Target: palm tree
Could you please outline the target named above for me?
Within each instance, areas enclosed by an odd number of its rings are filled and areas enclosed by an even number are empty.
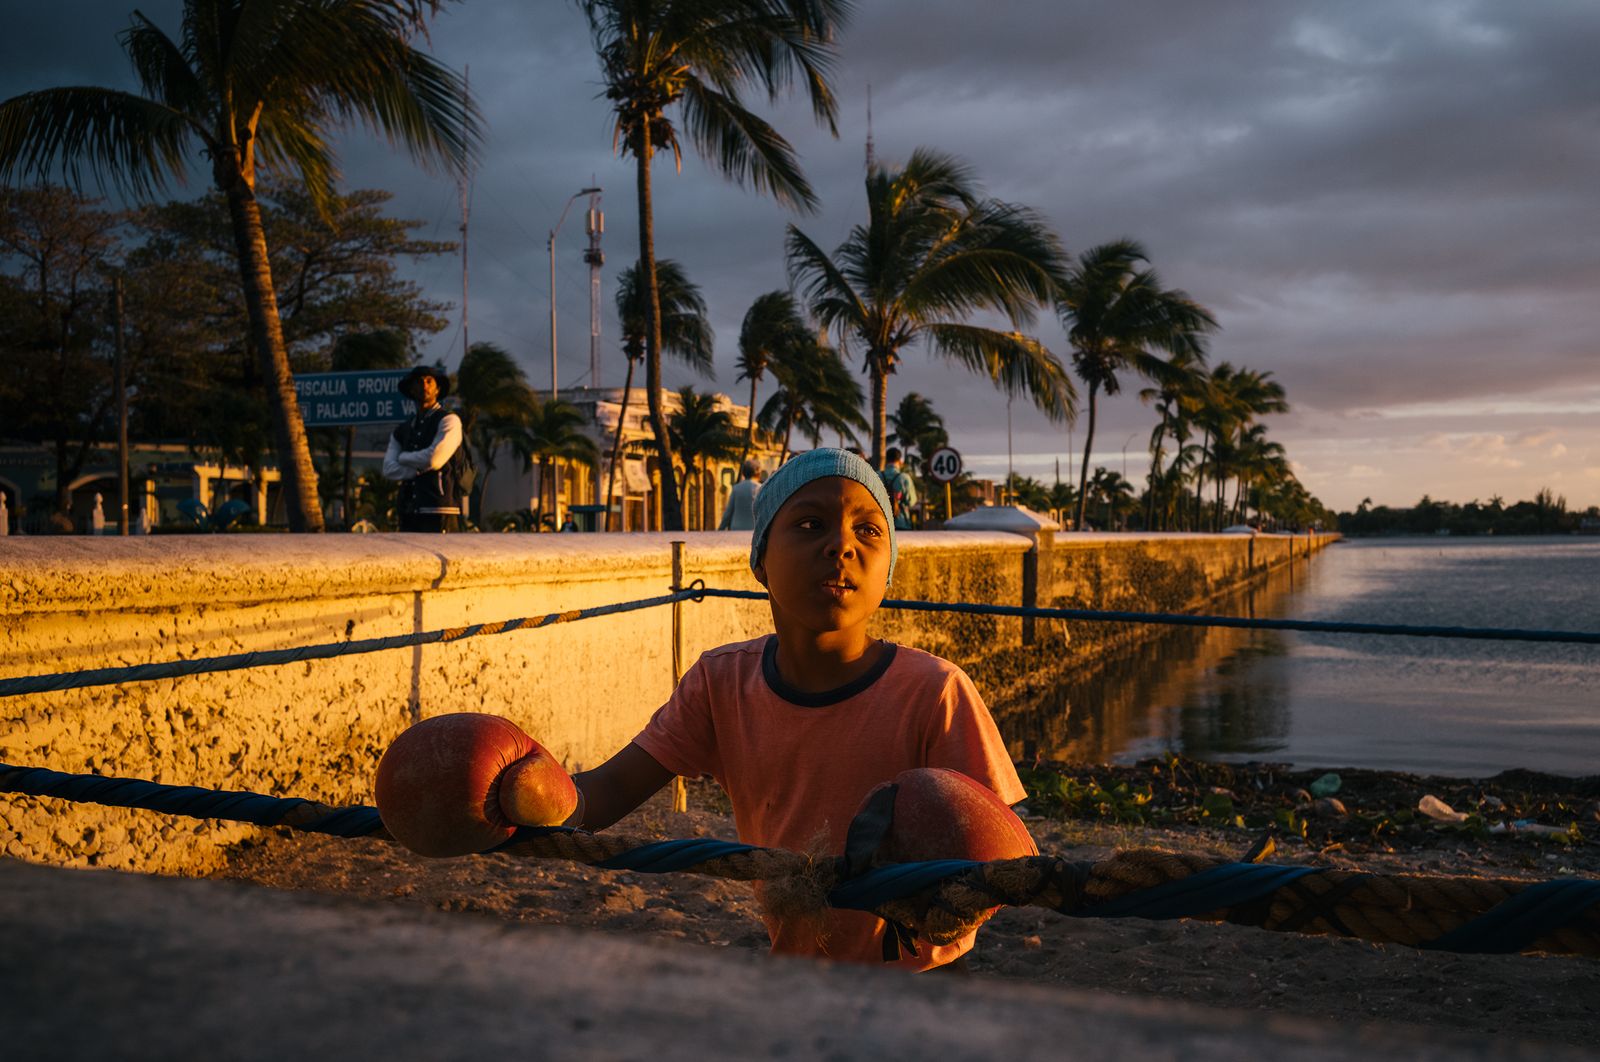
[[[808,92],[814,116],[834,131],[836,104],[829,78],[834,55],[833,38],[849,10],[848,0],[576,0],[587,21],[614,116],[613,146],[636,160],[641,274],[646,298],[645,354],[648,401],[661,472],[663,519],[668,530],[682,530],[683,523],[668,432],[660,404],[661,310],[654,245],[651,163],[657,150],[669,151],[681,166],[682,147],[677,127],[665,112],[675,106],[691,141],[718,168],[739,183],[749,183],[791,207],[814,209],[815,198],[791,146],[765,121],[744,107],[740,94],[756,87],[775,100],[797,77]]]
[[[1080,494],[1077,526],[1081,527],[1087,502],[1085,490],[1096,423],[1098,393],[1115,394],[1120,390],[1119,373],[1129,371],[1159,381],[1166,365],[1155,351],[1182,355],[1192,364],[1203,361],[1203,336],[1217,328],[1213,316],[1181,290],[1164,288],[1155,270],[1139,266],[1148,262],[1148,254],[1138,242],[1125,239],[1090,248],[1072,267],[1057,297],[1057,310],[1068,333],[1075,371],[1088,387],[1088,424],[1080,475]]]
[[[463,434],[471,449],[476,451],[483,466],[482,476],[476,476],[472,489],[472,513],[479,526],[483,526],[482,501],[487,482],[495,469],[497,452],[504,446],[517,452],[538,399],[522,368],[508,352],[493,343],[475,343],[466,353],[457,372],[455,390],[460,400]]]
[[[831,257],[794,225],[788,226],[787,255],[791,280],[802,289],[812,314],[824,328],[836,330],[842,349],[860,346],[871,382],[872,461],[881,468],[886,435],[887,383],[907,345],[920,338],[935,353],[988,376],[1012,395],[1027,395],[1053,419],[1067,419],[1073,414],[1075,393],[1065,368],[1035,337],[966,323],[972,313],[993,312],[1005,315],[1016,328],[1031,323],[1035,307],[1048,302],[1064,277],[1065,255],[1057,239],[1037,215],[1025,208],[982,197],[970,170],[955,159],[919,148],[901,171],[874,165],[867,175],[868,222],[855,227]]]
[[[1197,349],[1181,349],[1170,354],[1156,374],[1153,387],[1141,389],[1139,396],[1141,401],[1154,404],[1159,419],[1150,437],[1151,470],[1148,478],[1153,488],[1148,492],[1146,520],[1147,529],[1153,528],[1158,491],[1154,485],[1167,483],[1161,466],[1166,454],[1165,440],[1169,432],[1178,443],[1181,450],[1189,435],[1189,420],[1204,405],[1209,382],[1204,370],[1204,352]]]
[[[1119,473],[1102,467],[1097,467],[1087,488],[1104,504],[1105,521],[1104,530],[1118,530],[1120,513],[1132,503],[1135,495],[1134,486]],[[1080,514],[1083,510],[1084,500],[1080,498]]]
[[[679,263],[671,259],[662,259],[657,264],[657,286],[661,316],[660,340],[662,351],[678,358],[705,377],[714,377],[713,358],[714,334],[707,315],[707,306],[698,286],[689,280]],[[607,485],[606,510],[608,523],[614,495],[616,470],[621,457],[623,429],[625,425],[635,367],[644,356],[645,347],[647,302],[638,282],[638,270],[630,265],[619,274],[616,301],[627,365],[622,401],[618,416]]]
[[[694,494],[697,499],[695,522],[704,530],[705,497],[703,462],[730,459],[738,452],[739,439],[731,414],[726,410],[719,408],[718,395],[697,393],[691,386],[685,386],[678,391],[680,409],[669,416],[668,426],[674,449],[684,462],[686,490],[685,497],[689,496],[688,484],[695,484]]]
[[[1237,458],[1239,437],[1259,416],[1288,412],[1289,407],[1283,387],[1271,378],[1272,372],[1237,368],[1224,361],[1213,368],[1209,378],[1209,402],[1199,415],[1210,445],[1210,469],[1212,481],[1216,484],[1214,526],[1220,526],[1224,508],[1224,491],[1230,468]],[[1197,516],[1204,490],[1197,489]]]
[[[819,445],[825,432],[832,432],[857,442],[857,432],[868,430],[868,423],[861,413],[863,396],[859,382],[833,349],[818,335],[808,345],[785,348],[770,366],[778,389],[762,406],[758,419],[764,430],[783,438],[782,461],[788,461],[793,435],[796,430],[814,446]]]
[[[529,471],[537,460],[540,472],[540,522],[554,519],[558,496],[552,470],[556,460],[581,461],[592,464],[598,461],[599,451],[593,441],[581,431],[586,418],[575,406],[559,399],[540,400],[535,393],[527,412],[527,424],[513,436],[513,446],[524,459],[524,471]],[[545,510],[544,495],[546,484],[550,489],[550,508]]]
[[[737,363],[739,380],[750,380],[749,420],[740,457],[741,464],[746,459],[753,444],[756,421],[757,386],[775,358],[787,356],[792,348],[806,346],[815,342],[800,314],[792,295],[783,291],[774,291],[759,296],[745,315],[741,328]]]
[[[439,0],[187,0],[179,40],[175,42],[138,11],[119,37],[140,81],[143,94],[86,86],[33,91],[0,103],[0,180],[24,173],[44,178],[60,167],[77,183],[85,165],[94,176],[137,198],[147,198],[185,175],[198,150],[216,187],[227,199],[250,326],[249,337],[271,397],[274,431],[293,530],[323,530],[314,466],[296,400],[256,192],[259,171],[294,171],[321,210],[327,211],[338,174],[330,140],[334,130],[352,118],[408,149],[420,161],[464,168],[479,141],[475,110],[459,77],[410,44],[426,13],[437,8]]]
[[[948,444],[948,436],[942,417],[934,410],[930,401],[916,392],[909,392],[901,400],[894,413],[888,417],[894,433],[889,437],[906,452],[906,463],[908,467],[918,468],[936,450]],[[918,460],[914,464],[911,456],[913,450]]]

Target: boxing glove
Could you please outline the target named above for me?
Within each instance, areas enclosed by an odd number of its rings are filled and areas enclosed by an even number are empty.
[[[487,850],[510,838],[518,825],[539,826],[561,824],[577,806],[577,791],[568,774],[546,750],[507,719],[485,714],[461,713],[428,718],[403,732],[385,752],[378,767],[375,798],[383,824],[398,841],[421,855],[438,857],[462,855]]]

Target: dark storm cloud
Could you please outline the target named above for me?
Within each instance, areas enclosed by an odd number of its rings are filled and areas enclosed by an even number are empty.
[[[1600,50],[1600,6],[1585,2],[1282,3],[1277,0],[1108,4],[869,0],[845,35],[838,75],[841,138],[829,138],[798,101],[772,109],[774,123],[797,144],[823,207],[801,219],[709,172],[690,154],[681,175],[662,164],[656,177],[658,254],[681,260],[706,291],[718,332],[719,389],[739,392],[731,370],[739,318],[756,294],[785,284],[781,247],[787,221],[832,248],[859,217],[867,83],[871,83],[878,155],[902,160],[921,144],[965,158],[994,195],[1035,206],[1076,250],[1126,234],[1144,241],[1165,278],[1215,308],[1224,326],[1213,357],[1272,371],[1304,412],[1280,427],[1294,453],[1296,432],[1357,410],[1521,393],[1596,382],[1594,290],[1600,286],[1600,227],[1594,221],[1600,126],[1593,58]],[[616,271],[636,250],[632,162],[616,158],[587,33],[574,5],[469,2],[454,7],[432,30],[435,53],[458,68],[468,64],[490,131],[472,202],[472,337],[505,343],[541,382],[549,380],[545,236],[569,195],[594,177],[606,190],[608,379],[621,377],[610,305]],[[8,18],[0,94],[69,81],[127,82],[113,36],[128,18],[123,3],[84,0],[66,7],[31,6]],[[1004,452],[1005,401],[962,371],[934,364],[917,351],[891,385],[891,403],[910,389],[933,395],[968,448]],[[395,189],[397,211],[450,238],[457,224],[453,184],[422,172],[384,145],[353,137],[343,152],[349,183]],[[581,216],[568,217],[557,246],[564,381],[587,368],[587,276],[580,262]],[[1107,453],[1149,426],[1149,413],[1127,396],[1107,404],[1101,435]],[[1017,410],[1018,451],[1060,450],[1063,430]],[[416,275],[438,297],[459,298],[456,265],[432,263]],[[177,2],[144,6],[161,25],[175,26]],[[1038,334],[1064,355],[1060,326],[1045,318]]]

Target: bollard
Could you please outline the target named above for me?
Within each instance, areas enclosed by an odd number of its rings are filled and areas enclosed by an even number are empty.
[[[682,601],[674,601],[671,606],[673,688],[677,687],[683,675],[683,644]],[[671,590],[675,593],[684,589],[684,541],[671,541]],[[687,812],[687,797],[685,780],[680,776],[674,776],[672,783],[672,803],[674,812]]]

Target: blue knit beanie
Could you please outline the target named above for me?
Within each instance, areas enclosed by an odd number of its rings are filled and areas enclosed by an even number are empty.
[[[771,522],[783,504],[801,488],[812,481],[829,476],[839,476],[857,481],[870,492],[884,514],[888,528],[890,552],[888,580],[892,580],[898,550],[891,503],[882,478],[864,458],[843,449],[820,448],[796,456],[772,474],[757,493],[755,501],[755,520],[749,566],[754,570],[761,560]]]

